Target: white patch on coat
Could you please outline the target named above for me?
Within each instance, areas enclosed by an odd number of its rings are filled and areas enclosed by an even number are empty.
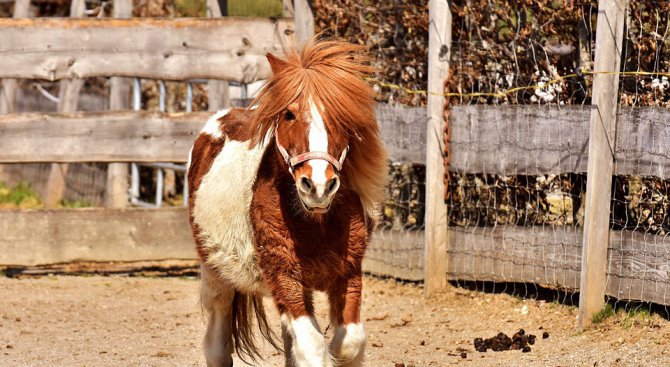
[[[209,118],[207,122],[201,131],[201,133],[205,133],[211,136],[216,139],[221,138],[223,134],[221,130],[220,125],[219,119],[227,114],[231,109],[224,109],[217,112]]]
[[[361,323],[351,323],[346,325],[340,325],[336,327],[330,346],[330,350],[334,358],[341,366],[354,367],[361,366],[364,358],[364,352],[366,341],[366,336],[364,328]]]
[[[209,266],[217,271],[219,276],[231,283],[236,288],[245,292],[260,292],[267,293],[267,289],[262,280],[260,270],[256,260],[253,239],[253,231],[249,214],[250,206],[253,195],[252,187],[266,146],[261,144],[249,150],[249,143],[231,140],[227,140],[207,173],[203,176],[202,181],[196,193],[193,211],[194,221],[199,227],[204,249],[209,255],[206,261]]]
[[[314,316],[302,316],[294,319],[285,314],[281,314],[281,321],[291,335],[292,341],[293,360],[296,367],[330,367],[333,365],[331,357],[326,348],[324,335],[321,332]]]
[[[313,100],[309,97],[310,115],[310,123],[308,139],[309,141],[309,152],[321,152],[328,153],[328,136],[323,119],[316,105]],[[325,189],[327,179],[326,176],[326,170],[329,164],[327,161],[319,159],[313,159],[306,162],[311,166],[312,170],[311,180],[315,184],[317,193],[318,196],[322,196]]]

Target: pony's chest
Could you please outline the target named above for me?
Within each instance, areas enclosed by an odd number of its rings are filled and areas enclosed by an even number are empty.
[[[299,212],[300,208],[296,208],[296,198],[291,197],[291,190],[287,187],[257,182],[255,194],[250,211],[255,234],[255,243],[261,267],[265,272],[267,279],[275,279],[281,276],[290,276],[305,287],[315,290],[326,290],[338,279],[346,278],[360,270],[361,263],[367,244],[368,233],[363,209],[359,199],[351,192],[343,193],[340,199],[333,205],[327,217],[322,220],[315,220]]]

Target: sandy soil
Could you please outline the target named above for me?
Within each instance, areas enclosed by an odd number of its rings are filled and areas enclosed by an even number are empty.
[[[576,332],[576,308],[549,302],[521,299],[505,294],[489,294],[453,288],[440,296],[425,300],[419,287],[366,278],[363,315],[368,333],[367,366],[481,366],[670,366],[670,322],[657,316],[634,316],[619,314],[583,332]],[[51,276],[20,279],[0,278],[0,366],[204,366],[200,347],[204,325],[198,302],[198,280],[191,278],[88,277]],[[501,331],[510,335],[520,328],[539,336],[546,330],[551,336],[543,341],[540,336],[529,354],[513,351],[480,353],[473,350],[474,337],[490,337]],[[282,356],[266,347],[267,358],[263,366],[282,366]],[[325,301],[320,297],[317,304],[321,325],[325,327]],[[271,312],[278,329],[277,317]]]

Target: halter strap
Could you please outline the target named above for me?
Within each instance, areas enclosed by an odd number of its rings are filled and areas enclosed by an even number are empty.
[[[275,135],[275,142],[277,147],[285,162],[288,166],[291,173],[293,172],[293,168],[299,164],[310,160],[317,159],[325,160],[331,164],[332,164],[336,171],[341,171],[344,161],[349,150],[349,146],[347,145],[340,155],[340,159],[338,160],[326,152],[306,152],[293,157],[291,157],[287,151],[279,142]]]

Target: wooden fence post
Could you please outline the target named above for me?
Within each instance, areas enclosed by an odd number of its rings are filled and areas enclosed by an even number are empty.
[[[16,109],[16,93],[18,82],[16,79],[3,79],[0,91],[0,115],[3,114],[14,113]],[[30,0],[15,0],[15,3],[13,13],[13,18],[25,18],[29,16]],[[4,166],[0,164],[0,182],[3,181]]]
[[[426,154],[426,186],[425,251],[425,293],[429,295],[445,289],[447,284],[447,208],[444,201],[445,188],[444,183],[444,168],[442,152],[442,133],[444,121],[443,114],[444,96],[440,95],[444,89],[444,83],[449,73],[449,65],[451,41],[451,29],[452,17],[447,0],[429,0],[429,40],[428,63],[428,112]]]
[[[293,8],[295,24],[295,39],[296,45],[301,45],[313,36],[315,32],[314,29],[314,17],[310,6],[307,0],[294,0],[294,10]]]
[[[128,164],[124,163],[112,163],[108,165],[106,188],[105,206],[109,208],[122,208],[126,207],[129,201],[129,193],[128,195],[129,183]],[[110,110],[126,110],[130,108],[131,80],[127,78],[113,77],[109,79],[111,84],[110,93]],[[113,18],[131,18],[133,6],[132,0],[114,0]]]
[[[586,200],[580,288],[579,317],[579,327],[583,328],[591,323],[591,316],[601,310],[605,300],[607,253],[609,238],[611,199],[611,184],[614,171],[614,149],[617,115],[619,78],[619,74],[594,74],[592,106],[590,121]],[[599,4],[596,35],[595,72],[616,72],[620,70],[622,40],[625,17],[626,0],[600,0]]]
[[[52,208],[56,207],[63,197],[66,187],[66,180],[68,169],[68,164],[52,163],[50,168],[44,204],[46,208]],[[77,110],[80,91],[83,85],[83,79],[68,79],[60,81],[58,109],[59,112],[73,112]],[[71,4],[70,13],[70,18],[79,18],[84,16],[86,8],[84,0],[73,0]]]
[[[224,80],[210,80],[208,83],[208,111],[215,112],[223,108],[230,108],[230,93],[229,82]],[[220,3],[216,0],[207,0],[207,17],[220,17],[228,15],[227,9],[220,9]]]
[[[4,79],[2,82],[2,90],[0,93],[0,114],[6,114],[15,112],[16,104],[16,99],[17,79]],[[13,12],[13,18],[26,18],[29,16],[30,0],[15,0],[15,4]]]

